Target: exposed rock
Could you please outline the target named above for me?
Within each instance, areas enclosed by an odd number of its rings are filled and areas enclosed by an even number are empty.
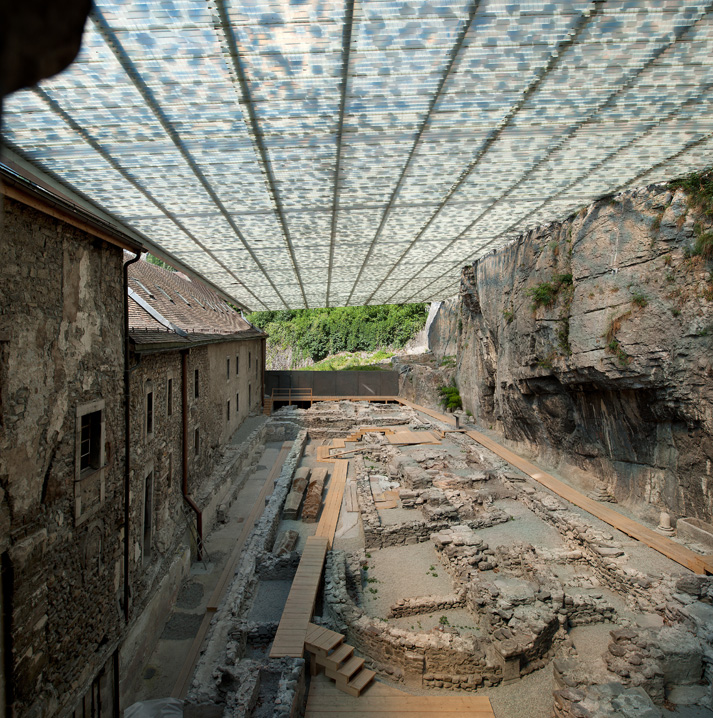
[[[596,489],[601,501],[613,496],[655,522],[664,508],[675,517],[690,516],[709,521],[713,518],[713,388],[713,287],[710,261],[690,255],[696,232],[709,230],[710,221],[689,207],[683,191],[654,186],[594,203],[566,221],[533,230],[505,248],[463,269],[459,299],[444,303],[431,329],[437,365],[445,353],[455,353],[446,338],[457,337],[456,379],[465,405],[482,425],[496,428],[520,448],[580,470],[585,489]],[[539,290],[542,300],[537,306],[532,293]]]

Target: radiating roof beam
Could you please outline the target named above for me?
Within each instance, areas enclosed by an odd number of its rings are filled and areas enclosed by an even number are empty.
[[[333,201],[331,219],[329,260],[326,296],[326,306],[330,307],[330,295],[334,257],[334,251],[336,236],[339,205],[339,189],[342,155],[342,140],[347,94],[348,96],[349,63],[351,52],[353,22],[355,5],[355,0],[346,0],[343,35],[341,92],[336,142],[336,159],[333,192]]]
[[[587,117],[567,129],[560,140],[549,149],[545,155],[521,176],[519,180],[493,201],[457,235],[430,260],[434,263],[449,250],[454,243],[466,236],[468,232],[501,202],[509,196],[523,184],[528,178],[542,166],[585,126],[595,121],[601,113],[611,107],[620,96],[634,85],[641,75],[655,64],[661,56],[682,39],[708,14],[713,10],[713,3],[709,3],[690,25],[674,28],[674,36],[671,41],[658,47],[647,61],[630,75],[630,77]],[[421,273],[422,269],[400,285],[386,301],[388,303],[409,283],[416,279]],[[548,203],[545,203],[525,216],[531,216]],[[561,192],[548,199],[551,201],[560,196]],[[501,234],[491,240],[490,244],[502,236]],[[607,161],[617,153],[608,156]],[[662,124],[658,122],[653,127]]]
[[[292,241],[279,194],[271,164],[263,138],[252,98],[248,81],[238,48],[237,40],[225,4],[225,0],[214,0],[219,20],[219,24],[226,41],[229,54],[240,86],[240,90],[247,109],[254,143],[258,152],[259,160],[266,177],[268,190],[274,205],[277,218],[281,226],[289,254],[293,270],[301,291],[305,307],[309,308]]]
[[[288,309],[289,306],[263,266],[245,239],[231,216],[193,157],[186,147],[176,130],[156,99],[153,93],[135,66],[99,9],[94,5],[90,13],[90,17],[96,28],[112,51],[124,70],[139,92],[147,106],[155,116],[194,174],[235,233],[276,294]]]
[[[351,302],[353,294],[360,280],[364,270],[372,255],[375,246],[388,219],[408,171],[412,159],[416,153],[421,143],[423,135],[429,125],[432,114],[442,94],[451,73],[457,63],[458,58],[466,37],[471,27],[482,0],[474,0],[466,20],[450,52],[450,58],[440,79],[436,91],[432,97],[425,115],[419,127],[413,144],[410,150],[396,185],[385,208],[379,224],[350,292],[347,305]],[[367,302],[373,297],[374,291]]]
[[[59,117],[103,158],[115,170],[155,206],[199,247],[207,254],[252,297],[262,307],[268,308],[227,266],[217,258],[211,250],[205,245],[170,211],[160,202],[127,170],[84,128],[75,121],[71,115],[60,106],[58,102],[45,91],[39,87],[35,87],[31,90]]]
[[[519,226],[533,215],[600,169],[614,157],[643,139],[665,122],[669,120],[686,107],[698,103],[705,94],[713,90],[713,81],[705,85],[697,96],[689,99],[642,133],[607,156],[584,174],[510,225],[478,248],[477,252],[466,259],[460,260],[447,271],[452,271],[479,258],[485,249],[504,237]],[[614,189],[609,194],[615,194],[632,185],[654,169],[667,163],[695,147],[713,138],[713,131],[686,144],[683,148],[674,153],[652,167],[648,167]],[[437,278],[419,288],[421,292],[438,281]],[[408,301],[413,301],[413,296]]]
[[[525,104],[538,89],[556,66],[566,51],[573,46],[578,38],[592,19],[599,15],[602,6],[606,0],[592,0],[589,8],[582,13],[574,28],[557,46],[545,65],[533,80],[517,102],[510,109],[504,118],[495,129],[491,131],[479,150],[455,183],[450,188],[441,202],[426,223],[419,231],[396,262],[390,268],[388,272],[367,300],[367,304],[390,277],[393,272],[401,263],[408,253],[436,218],[443,208],[467,179],[489,150],[510,124]]]

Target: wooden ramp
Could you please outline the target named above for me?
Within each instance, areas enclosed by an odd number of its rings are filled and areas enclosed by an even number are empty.
[[[492,451],[543,485],[563,498],[609,524],[620,531],[646,544],[669,558],[699,574],[713,574],[713,557],[700,555],[675,542],[651,529],[588,497],[481,433],[476,431],[467,431],[468,436]]]
[[[293,657],[299,658],[303,656],[305,635],[313,613],[317,592],[320,584],[328,543],[326,538],[318,536],[309,536],[307,540],[276,634],[270,653],[270,658]]]
[[[338,521],[343,499],[347,476],[348,467],[349,463],[348,460],[335,460],[331,478],[326,499],[322,508],[322,513],[317,527],[316,536],[326,538],[328,543],[330,549]]]
[[[495,718],[489,699],[484,696],[451,695],[425,696],[414,696],[382,683],[374,682],[360,697],[354,697],[339,690],[324,674],[312,677],[305,714],[306,718]]]
[[[388,442],[392,445],[406,445],[429,444],[440,444],[441,442],[434,434],[429,431],[420,431],[402,430],[386,436]]]

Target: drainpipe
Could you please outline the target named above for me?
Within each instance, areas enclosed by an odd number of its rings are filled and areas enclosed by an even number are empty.
[[[266,339],[264,336],[261,340],[261,358],[262,380],[261,384],[262,384],[261,398],[262,407],[264,410],[265,402],[265,388],[266,366]]]
[[[189,350],[181,350],[181,357],[182,379],[182,489],[183,497],[186,502],[196,514],[197,530],[197,559],[202,560],[203,531],[202,520],[202,513],[198,506],[188,493],[188,387],[188,354]]]
[[[129,569],[130,565],[130,459],[131,455],[130,432],[130,382],[129,329],[128,288],[128,266],[140,260],[141,255],[140,250],[134,258],[124,263],[123,268],[124,333],[124,432],[125,445],[124,468],[124,619],[128,623],[130,615],[130,609],[129,605],[130,595]]]

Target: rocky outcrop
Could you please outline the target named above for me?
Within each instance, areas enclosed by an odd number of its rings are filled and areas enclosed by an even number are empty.
[[[459,299],[444,303],[430,332],[437,361],[452,350],[452,337],[457,337],[457,381],[465,406],[482,426],[498,431],[517,448],[576,474],[586,489],[604,489],[642,515],[654,519],[664,507],[675,517],[693,516],[710,522],[713,512],[713,263],[695,252],[696,240],[712,223],[690,205],[684,191],[654,186],[594,203],[566,221],[535,230],[463,270]]]

